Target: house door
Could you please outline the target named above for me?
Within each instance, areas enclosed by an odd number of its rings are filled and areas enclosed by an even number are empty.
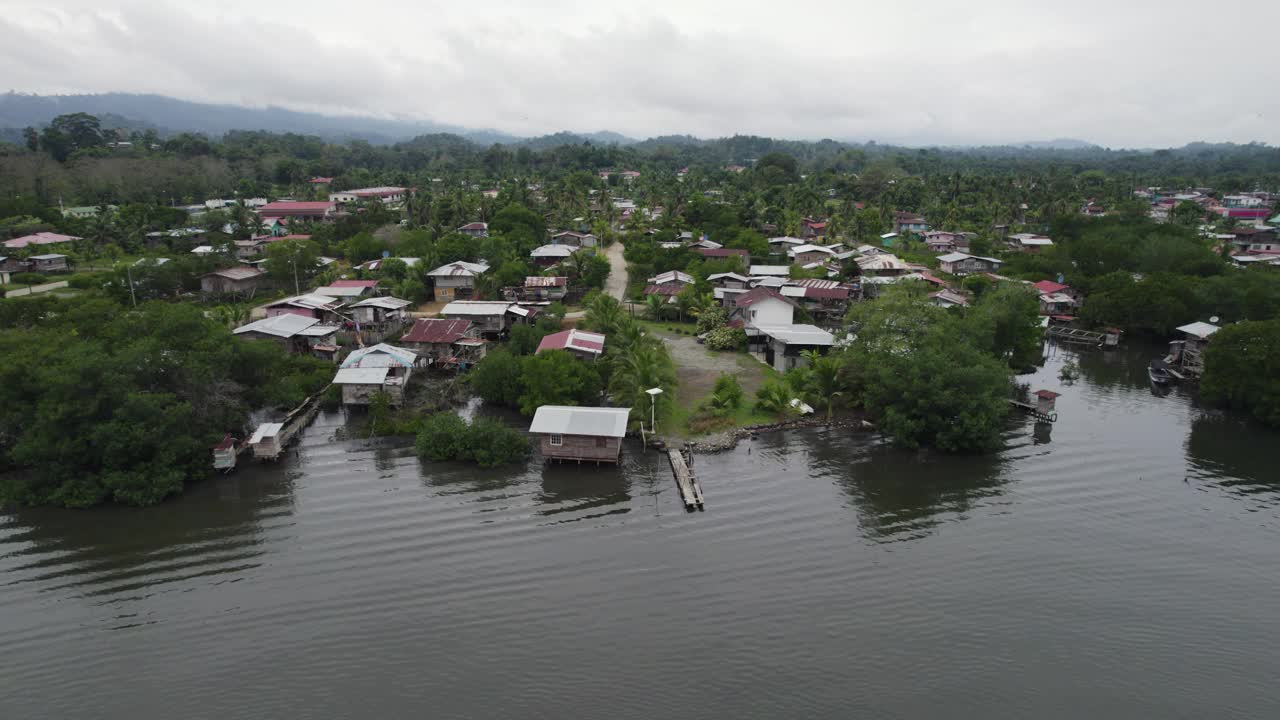
[[[766,364],[773,368],[775,359],[775,351],[772,343],[767,343],[765,349],[765,356]]]

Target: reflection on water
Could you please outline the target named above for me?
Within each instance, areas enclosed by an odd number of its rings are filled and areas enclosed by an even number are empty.
[[[1269,459],[1278,434],[1196,407],[1193,388],[1153,395],[1144,371],[1154,349],[1080,354],[1081,379],[1068,387],[1056,380],[1062,363],[1078,356],[1052,347],[1045,367],[1020,381],[1063,392],[1053,426],[1012,415],[1001,454],[960,457],[894,449],[877,434],[815,429],[761,435],[726,453],[696,458],[707,511],[685,514],[664,456],[628,442],[619,467],[524,464],[489,469],[417,459],[410,438],[334,440],[344,416],[323,413],[279,465],[248,464],[156,508],[74,512],[32,508],[0,516],[0,706],[8,717],[108,718],[414,716],[429,708],[447,717],[563,717],[566,702],[612,718],[739,718],[880,716],[1017,718],[1278,717],[1280,710],[1271,670],[1280,660],[1280,620],[1262,599],[1279,595],[1280,478]],[[510,413],[473,406],[470,411],[522,426]]]

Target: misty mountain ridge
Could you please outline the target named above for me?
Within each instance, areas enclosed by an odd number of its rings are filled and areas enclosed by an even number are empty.
[[[425,136],[452,135],[479,146],[498,144],[541,150],[566,145],[590,144],[635,146],[643,151],[662,146],[681,147],[705,145],[713,140],[686,135],[667,135],[638,140],[613,131],[581,132],[565,131],[534,137],[520,137],[493,129],[468,128],[424,120],[335,115],[293,110],[272,106],[263,108],[195,102],[154,94],[115,93],[64,95],[41,95],[11,92],[0,94],[0,141],[19,142],[22,127],[45,125],[58,115],[81,112],[97,115],[106,129],[155,130],[163,137],[191,131],[217,137],[234,130],[312,135],[336,142],[362,140],[377,144],[401,143]],[[994,145],[970,144],[894,143],[902,147],[929,148],[1000,153],[1021,150],[1068,153],[1106,151],[1101,145],[1074,138],[1058,138],[1050,140],[1015,142]],[[1231,143],[1191,142],[1183,148],[1190,151],[1229,147]],[[842,143],[852,145],[875,145],[875,141]],[[1127,149],[1131,152],[1150,152],[1155,149]]]

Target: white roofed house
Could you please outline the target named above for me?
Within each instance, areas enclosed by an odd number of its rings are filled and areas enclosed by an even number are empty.
[[[447,304],[440,312],[443,317],[451,319],[465,319],[474,324],[481,335],[497,337],[506,331],[514,320],[508,310],[514,307],[512,303],[501,301],[456,300]]]
[[[598,239],[592,234],[567,230],[555,234],[550,237],[550,245],[562,245],[575,247],[596,247],[598,244]]]
[[[436,268],[428,273],[432,280],[435,290],[435,299],[447,301],[462,298],[469,298],[474,294],[477,280],[481,275],[489,270],[489,266],[482,262],[474,262],[459,261]]]
[[[417,354],[409,350],[380,343],[376,345],[354,351],[343,360],[333,383],[342,387],[342,400],[344,405],[368,405],[372,396],[379,392],[385,392],[393,405],[401,405],[404,400],[406,387],[418,360]]]
[[[754,357],[780,372],[785,372],[793,368],[808,365],[808,360],[802,353],[812,350],[825,355],[834,344],[834,336],[829,332],[813,325],[803,324],[788,324],[786,325],[762,325],[756,326],[758,340],[752,343],[749,337],[749,350]]]
[[[404,324],[407,317],[405,310],[412,305],[412,301],[387,296],[367,298],[347,306],[346,310],[355,322],[364,327],[368,326],[383,329],[399,328]]]
[[[1171,342],[1168,362],[1179,370],[1193,376],[1198,377],[1203,374],[1204,368],[1203,352],[1213,334],[1220,330],[1220,326],[1206,322],[1194,322],[1175,329],[1182,335],[1183,339]]]
[[[283,314],[269,317],[240,326],[233,331],[235,335],[249,339],[269,340],[276,342],[292,353],[312,355],[323,359],[334,360],[338,350],[336,335],[340,328],[336,325],[324,324],[317,318],[291,314]]]
[[[529,432],[538,437],[540,450],[544,460],[608,463],[617,463],[620,455],[622,439],[625,435],[631,408],[610,408],[563,406],[540,406],[535,413]]]
[[[342,298],[312,293],[282,299],[271,303],[265,306],[266,317],[289,314],[315,318],[322,321],[337,323],[345,319],[339,312],[344,302]]]
[[[562,262],[571,256],[578,250],[576,246],[562,244],[548,244],[536,248],[529,253],[534,264],[544,267],[550,267]]]
[[[941,271],[957,276],[998,271],[1003,262],[995,258],[974,256],[966,253],[955,252],[944,255],[938,257]]]
[[[1053,241],[1048,237],[1032,233],[1020,233],[1009,236],[1008,241],[1011,247],[1016,250],[1023,252],[1039,252],[1053,245]]]
[[[45,253],[43,254],[32,255],[28,257],[33,272],[45,273],[48,272],[63,272],[69,270],[69,258],[67,255],[58,253]]]
[[[868,255],[858,258],[855,262],[859,270],[859,275],[874,277],[891,277],[905,275],[911,271],[911,267],[905,262],[893,254],[881,252],[876,254]]]
[[[829,260],[833,260],[837,252],[828,247],[812,244],[805,244],[789,248],[788,253],[794,264],[805,266],[815,263],[823,263]]]
[[[971,238],[975,237],[976,233],[949,231],[928,231],[923,234],[923,241],[931,252],[946,253],[958,251],[967,252],[969,248]]]
[[[653,277],[648,278],[648,283],[644,291],[645,296],[654,295],[668,298],[669,301],[674,301],[674,297],[685,287],[694,283],[694,277],[680,271],[673,270],[661,273]]]
[[[266,271],[258,268],[239,266],[214,271],[201,277],[201,291],[206,294],[230,294],[250,296],[266,282],[267,276]]]

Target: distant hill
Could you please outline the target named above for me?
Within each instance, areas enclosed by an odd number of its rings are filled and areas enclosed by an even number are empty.
[[[1058,139],[1043,141],[1031,141],[1020,143],[1014,143],[1013,146],[1034,149],[1057,150],[1076,150],[1099,149],[1100,146],[1083,140],[1067,138],[1060,138]]]
[[[393,120],[355,116],[337,116],[294,111],[276,107],[259,108],[191,102],[163,96],[121,93],[48,96],[9,93],[0,95],[0,128],[19,128],[44,125],[58,115],[84,111],[102,117],[111,116],[112,122],[103,122],[107,127],[153,128],[166,135],[182,132],[196,132],[219,136],[231,130],[262,130],[281,133],[291,132],[338,140],[360,139],[378,143],[389,143],[431,133],[456,133],[482,144],[513,141],[517,138],[496,131],[469,129],[426,121]]]

